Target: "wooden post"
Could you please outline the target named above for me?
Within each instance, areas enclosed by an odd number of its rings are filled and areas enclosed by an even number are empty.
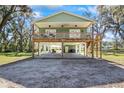
[[[102,59],[102,39],[100,34],[100,42],[99,40],[100,44],[100,59]]]
[[[83,53],[81,52],[82,46],[81,45],[83,44],[79,44],[79,54]]]
[[[38,57],[39,55],[39,49],[40,51],[39,46],[39,41],[38,44]]]
[[[63,39],[62,41],[62,58],[63,56],[64,49],[63,46]]]
[[[83,53],[85,57],[86,55],[86,43],[82,44],[83,46]]]
[[[88,46],[87,41],[85,46],[86,48],[85,47],[86,51],[85,49],[86,53],[85,51],[86,54],[84,55],[88,56],[88,51],[87,44]]]
[[[32,34],[32,58],[34,58],[34,43],[33,39],[34,33],[34,23],[32,26],[32,31],[33,29]]]
[[[32,45],[32,58],[34,58],[34,45],[35,45],[33,40]]]
[[[84,43],[83,46],[84,50],[83,48],[84,52],[83,50],[84,53],[84,56],[86,56],[86,45]]]
[[[79,46],[75,45],[76,54],[78,54],[78,47]]]
[[[92,28],[92,58],[94,58],[94,34],[93,25]]]
[[[98,40],[96,43],[96,57],[98,57]]]

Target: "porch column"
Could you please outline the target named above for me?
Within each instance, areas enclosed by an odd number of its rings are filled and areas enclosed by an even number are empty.
[[[88,56],[87,54],[88,54],[87,42],[86,41],[85,48],[85,55]]]
[[[85,53],[86,49],[85,48],[85,44],[83,44],[83,54],[85,57]]]
[[[75,49],[76,47],[75,52],[78,53],[78,45],[75,45]]]
[[[39,49],[40,51],[39,46],[39,41],[38,44],[38,57],[39,55]]]
[[[84,45],[84,56],[87,56],[87,52],[86,43]]]
[[[102,40],[100,35],[100,42],[99,40],[100,44],[100,57],[102,60]]]
[[[64,47],[64,43],[62,39],[62,56],[63,58]]]
[[[81,54],[82,44],[79,44],[79,54]]]
[[[39,55],[41,55],[42,44],[43,43],[39,42]]]
[[[96,56],[98,59],[98,41],[96,44]]]
[[[92,27],[92,49],[91,47],[92,51],[92,58],[94,58],[94,34],[93,25]]]
[[[44,46],[44,50],[46,53],[46,43]]]
[[[50,44],[48,44],[48,53],[50,49]]]
[[[50,54],[52,52],[51,49],[52,49],[51,46],[49,46],[50,50],[49,48]]]
[[[45,50],[45,45],[43,43],[43,53]]]

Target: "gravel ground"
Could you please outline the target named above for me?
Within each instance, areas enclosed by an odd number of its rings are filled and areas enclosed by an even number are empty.
[[[9,84],[14,87],[15,86],[16,87],[15,83],[19,84],[19,86],[17,85],[18,88],[21,85],[25,87],[36,88],[34,87],[46,88],[50,88],[54,87],[56,88],[61,87],[67,88],[74,87],[78,88],[87,87],[124,87],[124,67],[115,64],[111,64],[108,62],[103,60],[93,59],[75,59],[77,60],[71,59],[31,59],[29,60],[24,60],[26,61],[16,63],[11,65],[1,66],[0,67],[0,80],[1,82],[1,78],[7,79],[3,82],[5,83],[8,83],[9,81],[14,82],[14,84],[10,83]],[[3,84],[8,86],[6,86],[6,87],[10,86],[6,84]],[[0,84],[0,85],[0,88],[2,84],[4,83]]]

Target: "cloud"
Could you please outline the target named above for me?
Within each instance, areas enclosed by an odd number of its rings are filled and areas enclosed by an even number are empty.
[[[99,13],[97,11],[97,6],[91,6],[93,7],[89,6],[91,7],[80,7],[76,10],[81,11],[88,11],[94,14],[95,14]]]
[[[85,11],[88,10],[84,7],[80,7],[76,10],[81,11]]]
[[[93,13],[95,14],[99,13],[97,11],[97,6],[93,6],[95,7],[88,7],[88,10]]]
[[[42,13],[40,12],[35,11],[34,13],[34,17],[37,18],[43,17]]]

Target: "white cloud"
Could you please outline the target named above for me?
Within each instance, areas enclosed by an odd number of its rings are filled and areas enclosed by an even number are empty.
[[[42,13],[40,12],[35,11],[34,13],[34,17],[37,18],[43,17]]]
[[[86,11],[87,9],[83,7],[80,7],[76,10],[81,11]]]
[[[81,11],[88,11],[94,14],[97,14],[97,6],[93,6],[95,7],[86,7],[88,8],[84,7],[80,7],[76,10]]]
[[[95,7],[88,7],[88,10],[93,13],[97,14],[98,13],[97,10],[97,6],[93,6]]]

